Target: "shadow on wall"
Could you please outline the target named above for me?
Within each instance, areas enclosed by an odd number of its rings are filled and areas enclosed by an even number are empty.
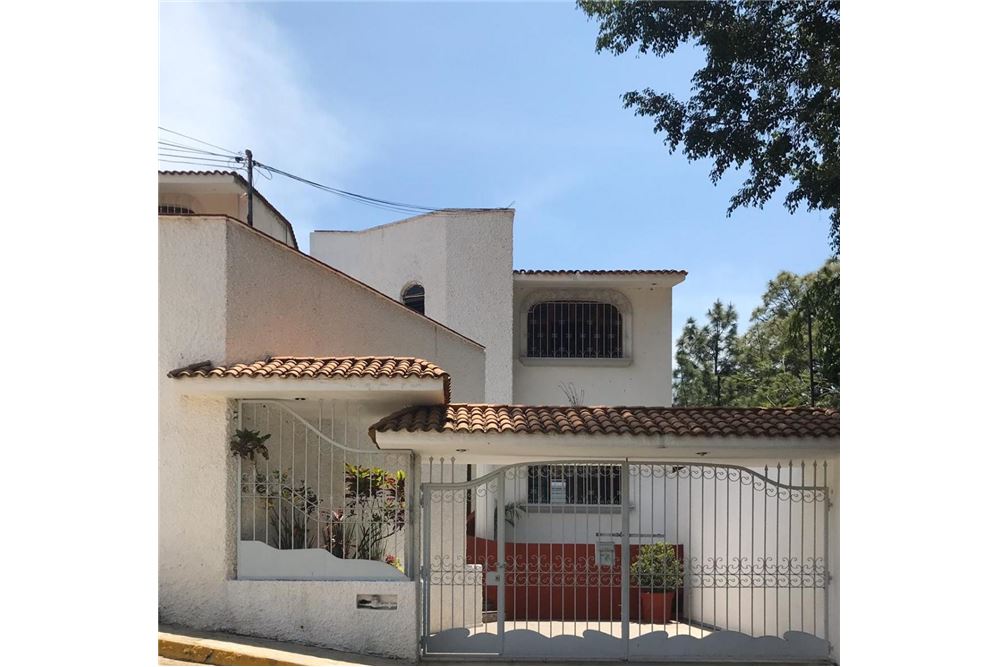
[[[649,632],[629,640],[629,656],[717,657],[764,658],[824,659],[828,657],[828,643],[821,638],[802,632],[788,632],[781,638],[772,636],[754,637],[732,631],[716,631],[701,638],[671,630]],[[606,632],[588,629],[577,635],[564,634],[551,636],[532,630],[515,629],[504,631],[503,656],[536,657],[583,656],[603,658],[621,658],[625,649],[622,639]],[[500,644],[497,635],[489,632],[472,633],[467,628],[455,628],[428,637],[427,647],[428,653],[496,653]]]

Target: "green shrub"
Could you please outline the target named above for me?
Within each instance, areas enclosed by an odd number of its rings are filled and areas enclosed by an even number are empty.
[[[683,565],[676,555],[675,546],[662,543],[655,543],[641,546],[636,560],[632,563],[631,568],[632,585],[651,591],[660,591],[673,590],[683,587]]]

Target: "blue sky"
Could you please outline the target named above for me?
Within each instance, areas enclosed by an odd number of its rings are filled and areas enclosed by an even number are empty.
[[[713,187],[707,162],[689,163],[680,153],[670,154],[652,130],[652,121],[621,108],[621,93],[647,86],[686,97],[701,54],[689,47],[670,58],[594,53],[597,26],[571,3],[366,3],[161,4],[160,125],[232,149],[252,148],[257,159],[325,184],[382,198],[438,207],[515,207],[514,268],[684,268],[690,274],[674,291],[674,340],[688,315],[701,318],[716,297],[736,305],[743,327],[769,280],[780,270],[803,272],[818,268],[829,254],[825,212],[789,214],[777,199],[761,210],[743,209],[726,218],[727,201],[742,179],[732,173]],[[257,182],[260,190],[292,221],[304,251],[312,229],[360,229],[406,216],[354,204],[278,176]]]

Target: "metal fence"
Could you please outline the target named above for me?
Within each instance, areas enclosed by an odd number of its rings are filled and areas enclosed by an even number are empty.
[[[376,449],[366,436],[367,421],[359,404],[329,400],[288,401],[274,400],[240,400],[235,438],[262,440],[267,453],[240,458],[238,515],[237,521],[243,572],[249,571],[248,561],[266,559],[254,572],[253,578],[267,578],[271,569],[273,578],[295,578],[296,574],[309,578],[348,579],[358,577],[359,569],[345,569],[335,560],[323,557],[314,550],[322,550],[338,559],[384,563],[412,577],[414,566],[410,545],[413,535],[410,512],[411,503],[412,455],[407,452],[383,452]],[[289,553],[313,549],[311,562],[290,560]],[[363,571],[367,578],[378,575],[378,568]]]
[[[426,655],[490,654],[521,657],[684,658],[727,656],[755,658],[824,658],[829,654],[828,537],[828,483],[826,462],[783,462],[754,469],[726,464],[621,461],[524,464],[504,467],[466,482],[440,473],[437,482],[423,483],[423,648]],[[437,467],[446,474],[447,463],[439,459]]]

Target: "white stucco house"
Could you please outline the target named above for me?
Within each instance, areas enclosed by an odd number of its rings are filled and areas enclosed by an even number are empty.
[[[253,226],[246,224],[247,183],[230,172],[159,172],[159,396],[159,610],[162,621],[414,660],[483,657],[693,660],[706,658],[837,661],[839,648],[839,413],[828,409],[671,408],[671,302],[684,270],[529,270],[513,268],[513,209],[444,210],[361,231],[315,230],[308,255],[299,250],[290,222],[256,193]]]

